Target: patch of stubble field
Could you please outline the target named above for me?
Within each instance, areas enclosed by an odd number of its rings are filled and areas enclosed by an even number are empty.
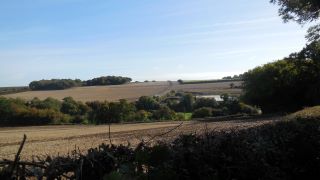
[[[29,127],[0,128],[0,159],[6,158],[9,159],[13,159],[23,135],[26,134],[28,138],[21,154],[22,159],[30,159],[33,155],[38,156],[53,155],[51,156],[65,155],[76,149],[84,153],[88,148],[96,147],[102,143],[109,143],[108,132],[108,126],[104,125],[94,126],[69,125],[71,126],[51,126]],[[133,146],[142,141],[142,139],[147,141],[153,137],[165,133],[180,124],[182,122],[157,122],[155,123],[125,124],[117,124],[111,126],[111,132],[112,142],[115,144],[126,144],[129,142]],[[196,121],[184,122],[183,125],[171,132],[163,136],[160,136],[154,139],[153,142],[160,140],[169,141],[182,134],[197,133],[203,133],[205,129],[218,131],[232,129],[241,129],[258,126],[265,124],[274,122],[277,118],[265,118],[261,120],[239,120],[216,122],[210,122],[206,123]]]
[[[4,95],[5,97],[14,98],[19,97],[25,99],[30,100],[36,97],[43,99],[50,97],[61,100],[66,97],[71,96],[76,100],[84,102],[91,101],[102,101],[106,100],[110,102],[114,101],[118,101],[120,99],[125,99],[129,101],[133,101],[137,100],[140,96],[145,96],[164,95],[172,90],[179,91],[204,94],[217,95],[227,93],[235,95],[239,95],[242,90],[238,88],[230,88],[230,82],[225,82],[193,84],[180,84],[176,82],[150,82],[146,83],[132,83],[123,85],[101,86],[79,87],[63,90],[41,91],[30,91],[12,94]],[[240,86],[242,82],[233,82],[235,86]]]

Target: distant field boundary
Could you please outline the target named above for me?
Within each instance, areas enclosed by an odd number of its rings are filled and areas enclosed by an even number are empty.
[[[23,92],[30,91],[30,88],[26,86],[21,86],[23,87],[0,87],[0,95],[4,95],[18,93]]]
[[[279,113],[277,114],[268,114],[254,115],[250,115],[240,114],[236,115],[220,116],[214,117],[200,118],[196,118],[192,119],[193,121],[206,122],[218,122],[240,120],[250,120],[254,121],[255,120],[259,120],[268,118],[275,119],[283,119],[285,116],[285,114]]]
[[[218,80],[189,80],[185,81],[185,80],[180,81],[181,84],[201,84],[210,83],[214,83],[229,82],[235,82],[244,81],[241,79],[234,79],[228,80],[220,79]]]

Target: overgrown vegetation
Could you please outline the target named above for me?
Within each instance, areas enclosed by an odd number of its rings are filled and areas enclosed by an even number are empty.
[[[132,79],[127,77],[115,76],[101,76],[103,77],[96,78],[89,80],[85,81],[81,81],[80,79],[71,80],[73,79],[56,79],[46,80],[34,81],[29,84],[29,88],[32,90],[61,90],[70,88],[74,87],[85,86],[90,86],[111,85],[118,85],[128,83],[132,81]]]
[[[35,98],[29,101],[17,98],[15,99],[0,97],[0,124],[8,126],[19,125],[34,125],[57,124],[101,124],[125,122],[142,122],[173,120],[190,120],[192,112],[197,114],[199,108],[210,108],[210,112],[209,116],[217,116],[237,114],[241,113],[248,114],[258,114],[258,109],[242,103],[236,98],[223,94],[224,102],[217,102],[213,99],[196,98],[191,94],[171,92],[162,97],[152,97],[142,96],[135,102],[129,102],[125,100],[121,100],[118,102],[96,101],[84,103],[80,101],[76,101],[71,97],[67,97],[60,101],[52,98],[48,98],[44,100],[40,100],[39,98]],[[206,117],[209,115],[203,116],[196,116],[197,117]]]
[[[87,154],[81,154],[76,150],[67,157],[47,157],[46,159],[29,162],[14,162],[9,160],[0,162],[0,179],[20,179],[33,177],[39,179],[58,179],[62,178],[75,179],[184,179],[237,179],[241,180],[254,179],[320,179],[320,140],[320,123],[319,119],[312,118],[302,119],[290,118],[284,121],[244,130],[214,131],[207,131],[203,134],[195,135],[194,134],[181,136],[172,142],[159,142],[152,146],[146,142],[142,142],[135,148],[129,146],[117,145],[108,145],[102,144],[97,148],[89,149]],[[307,111],[319,111],[319,106],[314,109],[310,109]]]

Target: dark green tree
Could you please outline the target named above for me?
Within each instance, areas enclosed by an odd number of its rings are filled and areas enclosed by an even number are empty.
[[[305,47],[302,51],[292,54],[287,58],[258,67],[245,73],[244,78],[244,91],[243,98],[247,103],[260,106],[264,112],[287,111],[294,111],[304,107],[320,104],[320,62],[319,58],[320,51],[319,46],[319,42],[313,42]]]
[[[212,108],[206,107],[202,107],[200,108],[195,110],[192,115],[193,118],[200,118],[211,117],[213,115],[212,112]]]
[[[318,0],[270,0],[271,3],[277,4],[280,6],[279,10],[279,14],[285,22],[292,21],[294,21],[300,24],[305,24],[309,22],[317,21],[319,19],[320,13],[320,1]],[[308,33],[306,36],[309,42],[316,41],[314,40],[319,40],[320,36],[319,34],[320,30],[320,24],[319,24],[309,28]]]
[[[161,106],[159,109],[153,112],[153,119],[158,120],[171,120],[175,119],[176,115],[176,113],[167,106]]]
[[[155,98],[146,96],[141,96],[143,97],[140,97],[136,103],[136,108],[139,110],[144,110],[148,111],[155,110],[159,109],[160,105],[159,102],[156,101]]]
[[[193,95],[188,93],[188,94],[183,95],[180,103],[183,107],[185,112],[192,112],[194,103],[195,101],[195,99]]]
[[[214,108],[218,107],[218,105],[217,101],[213,98],[197,98],[195,101],[194,105],[194,109],[198,109],[202,107],[207,107]]]

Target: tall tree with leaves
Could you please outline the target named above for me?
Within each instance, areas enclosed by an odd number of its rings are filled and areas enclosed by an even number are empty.
[[[319,20],[320,14],[320,1],[318,0],[270,0],[271,3],[277,4],[280,6],[279,10],[279,14],[285,22],[292,21],[294,21],[302,25],[307,24],[305,23],[315,22]],[[307,40],[310,42],[318,40],[320,40],[320,24],[317,24],[317,25],[310,27],[306,36]]]

